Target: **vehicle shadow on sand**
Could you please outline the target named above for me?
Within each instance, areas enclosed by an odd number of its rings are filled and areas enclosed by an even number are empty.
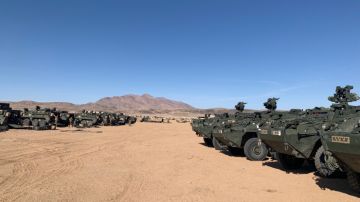
[[[202,142],[198,144],[200,144],[201,145],[205,147],[212,148],[214,147],[209,145],[208,145]]]
[[[343,193],[356,197],[360,197],[360,194],[358,194],[350,188],[350,187],[347,182],[346,178],[342,177],[343,178],[326,178],[318,176],[315,176],[314,179],[316,183],[321,189],[326,190],[326,189]]]
[[[66,130],[62,129],[64,130],[60,130],[60,132],[64,132],[79,133],[103,133],[103,131],[91,131],[82,129],[70,130]]]
[[[289,171],[284,170],[279,163],[275,160],[271,160],[263,162],[263,166],[269,166],[269,167],[281,170],[289,174],[307,174],[314,173],[314,177],[313,178],[315,182],[322,190],[326,190],[326,189],[343,193],[356,197],[360,197],[360,194],[355,193],[357,192],[352,191],[347,182],[345,174],[338,174],[336,175],[337,176],[325,178],[327,177],[322,177],[316,172],[316,168],[312,165],[308,163],[304,163],[303,167],[299,169],[295,170]]]
[[[283,169],[280,163],[276,160],[268,160],[270,161],[265,161],[263,162],[263,166],[266,166],[280,170],[281,170],[289,174],[291,173],[294,174],[308,174],[314,172],[316,172],[316,170],[314,166],[307,163],[303,163],[305,164],[299,169],[291,170],[291,171]]]
[[[220,150],[219,152],[226,155],[233,157],[242,157],[246,158],[245,154],[243,153],[245,152],[241,152],[237,151],[236,153],[233,153],[227,150]]]

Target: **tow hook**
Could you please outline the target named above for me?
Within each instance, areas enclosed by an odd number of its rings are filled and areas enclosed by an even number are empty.
[[[285,142],[284,147],[285,151],[287,151],[289,149],[289,145],[286,143]]]

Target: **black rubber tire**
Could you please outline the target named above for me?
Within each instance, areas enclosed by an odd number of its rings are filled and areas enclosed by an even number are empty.
[[[86,120],[82,120],[79,125],[80,127],[84,128],[88,127],[87,121]]]
[[[33,129],[38,130],[39,126],[39,120],[35,119],[33,120],[32,121],[32,125]]]
[[[324,177],[330,177],[341,171],[337,169],[335,169],[335,170],[330,167],[326,165],[325,161],[325,157],[324,153],[325,151],[322,145],[321,147],[319,147],[315,155],[314,159],[315,167],[319,174],[320,175]]]
[[[47,127],[47,125],[46,120],[39,120],[39,127],[42,129],[46,129]]]
[[[244,156],[244,150],[241,148],[234,147],[228,146],[227,148],[230,153],[234,156]]]
[[[247,140],[244,146],[244,153],[248,160],[255,161],[262,161],[267,157],[269,152],[265,144],[261,143],[262,144],[258,145],[259,139],[257,138],[249,138],[251,139]]]
[[[31,123],[30,119],[24,119],[22,123],[24,125],[22,126],[28,127],[32,124]]]
[[[206,146],[211,147],[213,147],[213,143],[212,139],[208,138],[206,138],[204,137],[203,139]]]
[[[299,158],[297,158],[293,156],[285,154],[279,153],[277,151],[276,155],[277,159],[281,165],[284,169],[285,170],[295,170],[301,168],[304,163],[305,159]]]
[[[350,186],[355,192],[360,193],[360,174],[353,171],[349,169],[347,173],[347,180]]]
[[[225,146],[221,145],[221,143],[214,137],[213,136],[212,141],[213,145],[216,150],[225,150]]]

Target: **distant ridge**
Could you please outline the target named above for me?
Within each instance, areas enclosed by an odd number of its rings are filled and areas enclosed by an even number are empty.
[[[83,109],[99,111],[119,112],[120,111],[128,112],[135,111],[133,112],[142,111],[152,111],[175,110],[194,110],[195,108],[190,105],[183,102],[171,100],[163,97],[155,97],[148,94],[139,95],[129,94],[130,95],[107,97],[103,98],[93,103],[82,104],[78,105],[72,103],[64,102],[42,102],[28,101],[10,102],[13,109],[17,109],[28,108],[33,108],[37,105],[44,107],[53,108],[55,107],[62,110],[73,111],[80,111]]]

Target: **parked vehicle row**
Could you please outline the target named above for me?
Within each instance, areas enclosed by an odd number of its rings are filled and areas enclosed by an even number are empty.
[[[82,128],[100,126],[115,126],[129,124],[133,124],[137,121],[136,117],[126,115],[122,113],[96,112],[94,111],[88,111],[84,110],[78,113],[72,113],[65,111],[60,111],[55,108],[51,109],[47,108],[41,108],[38,106],[31,110],[25,108],[22,110],[15,110],[11,108],[9,103],[0,103],[0,132],[9,129],[22,129],[45,130],[55,129],[58,127],[75,127]]]
[[[357,94],[351,92],[353,86],[338,87],[334,95],[328,99],[335,104],[328,108],[318,107],[311,109],[304,110],[298,109],[293,109],[286,111],[276,111],[278,98],[269,98],[264,104],[266,110],[249,113],[244,111],[246,103],[242,102],[238,103],[235,108],[238,111],[234,114],[226,114],[206,115],[192,121],[192,127],[196,134],[204,138],[204,143],[208,146],[212,146],[218,150],[225,150],[235,155],[242,154],[249,160],[257,161],[261,161],[270,156],[278,160],[284,170],[290,171],[295,169],[299,169],[306,162],[314,165],[319,175],[323,177],[335,176],[342,173],[347,173],[349,184],[355,191],[360,193],[360,106],[352,106],[348,103],[359,100]]]

